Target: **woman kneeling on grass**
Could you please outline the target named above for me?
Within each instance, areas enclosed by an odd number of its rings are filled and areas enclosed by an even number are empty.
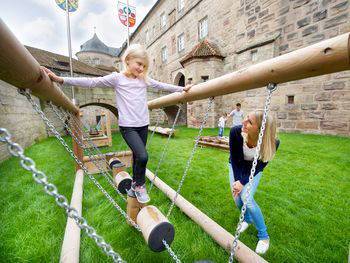
[[[229,180],[234,200],[238,208],[241,210],[246,193],[257,144],[263,117],[263,111],[256,111],[247,115],[242,124],[231,129],[229,142],[230,146]],[[266,166],[273,158],[279,145],[279,141],[276,137],[276,120],[270,113],[267,117],[264,134],[260,150],[250,194],[247,201],[247,208],[244,220],[241,228],[241,232],[245,231],[252,222],[254,223],[258,232],[259,241],[256,248],[256,253],[263,254],[269,249],[269,237],[262,213],[258,205],[254,199],[254,195],[257,189],[263,170]]]

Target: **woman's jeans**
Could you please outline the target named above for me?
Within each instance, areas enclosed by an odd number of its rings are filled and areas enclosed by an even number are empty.
[[[224,128],[223,127],[219,127],[219,135],[217,136],[222,137],[223,136]]]
[[[254,199],[254,195],[257,189],[260,179],[262,175],[262,171],[254,177],[249,197],[247,201],[247,207],[245,215],[245,221],[249,224],[253,222],[255,225],[258,232],[258,236],[259,240],[265,240],[269,238],[266,225],[260,208]],[[234,200],[237,206],[240,210],[243,206],[243,201],[245,197],[247,190],[248,182],[243,188],[241,192]],[[229,172],[230,188],[232,193],[232,186],[234,182],[234,176],[231,164],[229,162]]]
[[[120,131],[124,139],[132,151],[133,153],[133,180],[137,186],[143,185],[145,182],[145,177],[146,167],[148,160],[148,155],[145,147],[147,140],[148,130],[148,126],[138,127],[124,127],[120,126]]]

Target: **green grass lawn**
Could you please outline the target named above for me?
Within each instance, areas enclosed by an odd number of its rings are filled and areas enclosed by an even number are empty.
[[[350,139],[342,137],[280,133],[281,144],[276,157],[266,168],[255,197],[261,208],[265,218],[271,240],[271,246],[264,258],[271,262],[347,262],[350,238]],[[58,207],[52,198],[44,193],[42,186],[34,183],[30,173],[22,169],[17,158],[12,158],[0,164],[0,240],[0,262],[58,262],[66,221],[65,211]],[[229,190],[227,161],[228,153],[224,151],[210,148],[199,148],[196,154],[181,191],[182,195],[228,231],[233,233],[238,221],[239,212],[235,207]],[[147,246],[141,234],[126,224],[124,218],[119,213],[86,176],[84,180],[83,216],[127,262],[173,262],[167,251],[159,253],[152,252]],[[176,207],[170,218],[176,233],[172,248],[183,262],[194,262],[198,260],[210,260],[214,262],[227,262],[229,255],[211,239],[208,235]],[[28,148],[24,153],[36,161],[37,167],[48,175],[48,180],[56,185],[60,193],[70,199],[74,180],[74,167],[73,160],[55,138],[49,138]],[[197,134],[198,130],[181,127],[175,138],[170,142],[169,151],[159,172],[159,177],[176,190],[183,173]],[[82,234],[80,262],[111,262],[104,253],[86,234]],[[162,150],[167,138],[155,134],[149,148],[149,169],[155,171]],[[171,202],[156,188],[151,191],[152,204],[158,207],[165,215],[168,211]],[[251,226],[239,239],[254,250],[257,242],[256,230]],[[126,205],[102,176],[97,176],[98,180],[120,205],[126,210]],[[113,147],[100,149],[103,153],[119,149],[121,139],[119,133],[114,133],[113,138]],[[217,135],[217,129],[205,129],[202,135]],[[71,145],[71,138],[65,137],[66,141]],[[228,128],[224,134],[228,135]]]

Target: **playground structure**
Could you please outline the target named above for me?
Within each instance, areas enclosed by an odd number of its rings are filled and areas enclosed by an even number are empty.
[[[229,138],[227,137],[209,136],[200,136],[198,143],[203,146],[207,146],[221,149],[225,150],[229,150]]]
[[[161,108],[179,103],[202,99],[265,86],[271,83],[281,83],[350,69],[350,38],[348,33],[272,59],[252,66],[248,68],[202,83],[192,88],[187,94],[171,94],[149,102],[149,109]],[[80,123],[79,110],[41,70],[39,65],[0,20],[0,35],[4,40],[0,41],[0,78],[22,90],[30,89],[32,94],[46,101],[51,101],[54,105],[62,107],[72,118],[71,122],[73,143],[73,157],[77,163],[77,176],[76,181],[80,180],[81,169],[89,175],[88,171],[83,163],[83,152],[81,140],[83,132]],[[148,172],[147,175],[157,187],[166,193],[172,201],[172,205],[166,218],[162,217],[157,209],[150,206],[141,209],[137,217],[137,224],[129,216],[125,216],[130,224],[143,233],[146,240],[153,251],[159,249],[159,243],[155,244],[149,234],[160,225],[166,225],[166,231],[171,232],[171,225],[167,220],[174,204],[178,205],[184,212],[197,223],[202,222],[202,227],[209,233],[218,233],[218,227],[206,219],[199,219],[191,213],[192,209],[189,203],[182,199],[179,193],[186,174],[186,170],[177,192],[161,184],[160,180]],[[218,242],[241,262],[264,262],[263,259],[239,241],[234,245],[237,238],[236,234],[234,238],[225,236],[223,242]],[[99,246],[105,248],[106,254],[112,257],[116,262],[122,258],[108,245],[95,237],[87,231]],[[81,224],[81,212],[71,213],[73,207],[63,206],[66,210],[68,216],[78,224],[79,228],[87,229],[86,225]],[[165,246],[160,249],[166,248],[172,256],[169,244],[172,240],[171,235],[161,240]],[[110,202],[124,215],[119,206],[108,193],[104,193]],[[159,221],[153,222],[150,217],[151,212],[158,215]],[[75,192],[81,191],[81,183],[76,183]],[[69,254],[62,250],[62,258]],[[95,160],[97,155],[90,155],[91,160]],[[28,99],[30,101],[29,93],[24,93]],[[11,145],[11,141],[8,139],[4,141]],[[75,225],[76,233],[80,234],[79,230]],[[23,161],[23,153],[18,155]],[[74,254],[78,253],[80,249],[76,248]],[[208,112],[211,104],[211,99],[208,104]],[[115,189],[118,193],[123,198],[119,190]],[[66,229],[66,233],[74,233]],[[191,156],[192,158],[195,151],[195,147]],[[195,145],[197,147],[199,135]],[[66,239],[73,240],[73,236]],[[75,257],[70,254],[69,259]],[[43,117],[44,122],[49,122]],[[95,182],[93,177],[88,177]],[[107,181],[110,176],[106,175]],[[79,205],[74,203],[74,207]]]
[[[108,110],[104,111],[100,111],[102,112],[98,116],[100,119],[96,127],[96,131],[90,128],[89,130],[89,134],[94,145],[98,147],[108,146],[111,147],[112,145],[112,138],[111,127],[110,114]],[[84,148],[89,148],[94,147],[88,143],[87,142],[88,138],[83,138],[84,146]],[[80,112],[80,118],[82,118],[82,114]]]

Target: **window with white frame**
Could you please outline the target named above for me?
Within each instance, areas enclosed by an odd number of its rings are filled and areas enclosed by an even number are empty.
[[[199,22],[199,39],[202,39],[208,35],[208,18],[206,17],[202,19]]]
[[[185,4],[185,0],[178,0],[178,10],[179,12],[184,8]]]
[[[184,51],[185,46],[185,42],[184,33],[183,33],[179,35],[178,38],[178,52],[182,51],[183,49]]]
[[[258,50],[252,50],[251,53],[251,60],[252,62],[256,62],[258,59]]]
[[[167,47],[163,47],[161,51],[162,63],[163,61],[163,63],[167,61]]]
[[[160,22],[161,28],[164,28],[166,25],[166,17],[165,13],[162,13],[160,18]]]

